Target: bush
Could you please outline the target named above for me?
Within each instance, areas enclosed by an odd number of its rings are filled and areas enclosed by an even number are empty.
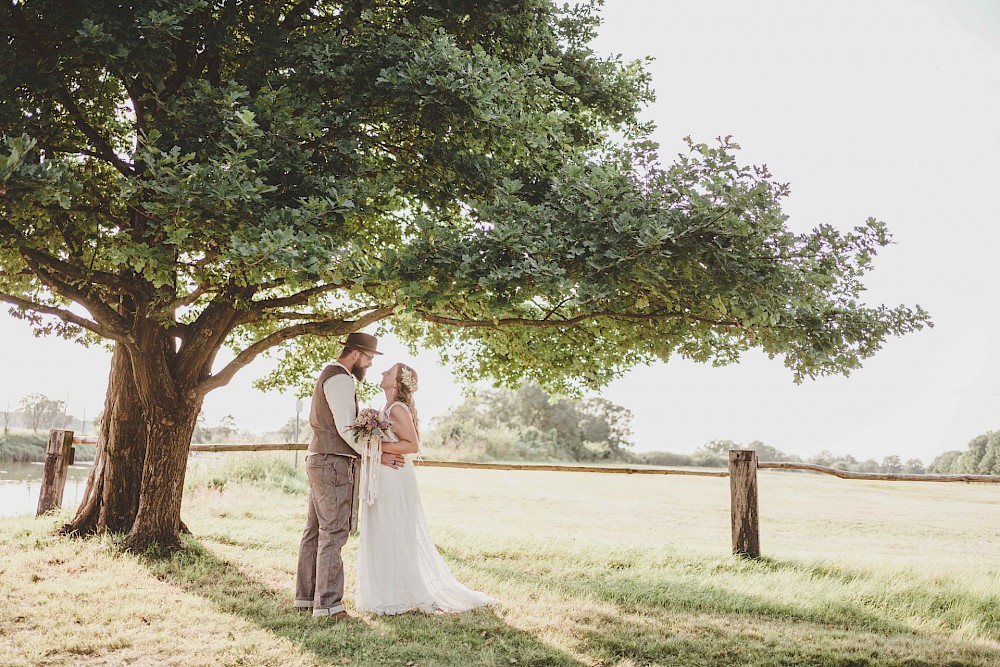
[[[643,452],[636,455],[641,458],[637,462],[655,466],[667,466],[684,467],[693,466],[692,456],[688,454],[684,454],[662,451],[654,451],[652,452]]]
[[[205,487],[221,490],[232,484],[247,484],[278,489],[286,493],[304,495],[308,493],[308,482],[303,466],[297,469],[287,458],[279,455],[259,453],[246,453],[242,454],[225,454],[223,460],[207,467],[193,471],[188,477],[187,484],[189,488]]]
[[[10,433],[0,437],[0,462],[39,462],[45,460],[47,444],[47,438],[40,435],[25,433]]]
[[[447,430],[439,428],[432,431],[421,445],[421,456],[426,458],[473,462],[496,461],[548,461],[559,460],[557,444],[551,432],[543,432],[533,427],[519,428],[503,423],[491,425],[468,421],[451,424]]]

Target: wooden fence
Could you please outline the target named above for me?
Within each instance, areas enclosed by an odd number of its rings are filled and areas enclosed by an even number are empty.
[[[1000,483],[1000,475],[928,475],[851,472],[813,464],[790,462],[759,462],[755,450],[730,450],[728,471],[712,471],[659,468],[605,467],[574,465],[485,463],[425,460],[415,460],[414,464],[419,466],[474,469],[651,475],[686,475],[730,478],[732,546],[734,554],[753,558],[760,557],[757,469],[802,470],[833,475],[845,479],[926,482]],[[73,431],[51,430],[49,440],[37,515],[61,506],[67,467],[73,463],[72,444],[96,444],[96,438],[74,437]],[[190,452],[285,451],[305,451],[308,445],[299,443],[248,443],[244,444],[190,444]],[[352,523],[356,522],[356,507]]]

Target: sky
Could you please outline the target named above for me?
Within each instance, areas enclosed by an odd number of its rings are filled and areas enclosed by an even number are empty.
[[[887,223],[896,243],[881,253],[868,280],[868,303],[920,305],[930,312],[936,327],[887,341],[883,349],[849,377],[827,377],[797,385],[780,360],[749,352],[740,363],[720,369],[681,360],[636,369],[600,393],[633,412],[635,449],[691,452],[714,438],[745,444],[756,440],[806,458],[823,450],[878,460],[893,454],[926,462],[948,449],[964,449],[972,436],[1000,428],[1000,309],[997,305],[1000,226],[993,198],[1000,182],[1000,7],[994,0],[874,0],[816,3],[797,0],[703,0],[696,3],[607,0],[602,12],[605,23],[594,46],[599,53],[655,59],[648,67],[658,99],[641,116],[654,122],[663,161],[673,160],[688,135],[700,143],[731,134],[741,146],[741,162],[767,165],[776,179],[792,186],[784,207],[793,231],[806,231],[825,222],[845,231],[873,216]],[[0,409],[35,391],[68,402],[68,412],[91,417],[102,408],[110,355],[54,339],[38,339],[4,311],[0,316]],[[250,383],[272,367],[261,359],[207,398],[204,409],[209,426],[231,414],[241,428],[257,432],[274,431],[296,414],[293,395],[257,392]],[[412,357],[392,338],[380,345],[386,353],[372,370],[379,372],[395,361],[411,363],[422,377],[418,404],[424,421],[462,401],[461,390],[431,352]]]

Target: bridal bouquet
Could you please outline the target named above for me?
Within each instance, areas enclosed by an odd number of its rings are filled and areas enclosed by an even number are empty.
[[[355,441],[361,449],[362,467],[361,486],[359,496],[370,505],[374,503],[378,493],[381,456],[381,444],[384,439],[390,439],[391,423],[383,412],[372,408],[366,408],[359,411],[356,419],[350,426]]]
[[[360,444],[366,444],[376,440],[380,442],[388,433],[392,425],[383,412],[372,408],[365,408],[360,410],[355,421],[350,426],[356,442]]]

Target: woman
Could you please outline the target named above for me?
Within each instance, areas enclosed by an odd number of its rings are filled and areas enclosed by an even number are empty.
[[[459,612],[494,603],[495,599],[470,589],[456,580],[431,540],[422,508],[412,462],[407,458],[398,469],[379,465],[377,494],[373,503],[362,501],[355,599],[356,609],[379,614],[399,614],[414,610],[426,613]],[[415,454],[419,448],[419,430],[413,394],[417,389],[417,374],[405,364],[396,364],[383,373],[380,385],[386,396],[385,413],[392,425],[390,439],[382,442],[383,451],[406,455]]]

